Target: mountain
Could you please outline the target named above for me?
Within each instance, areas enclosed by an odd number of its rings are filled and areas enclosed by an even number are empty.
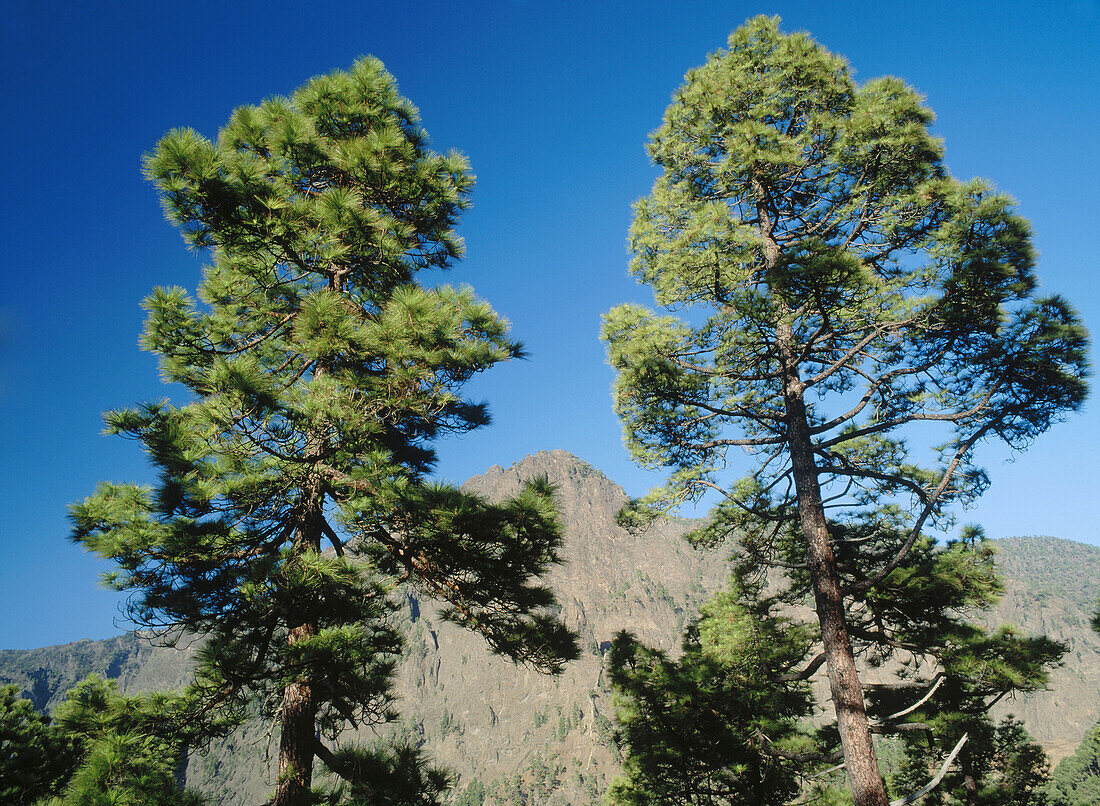
[[[1100,548],[1052,537],[1018,537],[998,540],[998,567],[1005,584],[1005,594],[988,615],[988,624],[1014,624],[1031,634],[1044,634],[1069,645],[1062,666],[1051,674],[1051,690],[1000,704],[995,713],[1013,713],[1023,719],[1029,730],[1044,747],[1054,762],[1073,753],[1081,739],[1100,717],[1100,636],[1091,630],[1089,623],[1100,594]]]
[[[691,522],[661,521],[639,536],[618,528],[614,516],[627,499],[623,490],[594,468],[564,451],[541,452],[507,468],[496,466],[466,482],[465,488],[494,500],[516,492],[524,480],[544,475],[556,485],[566,533],[562,564],[550,574],[566,622],[581,635],[583,656],[554,678],[491,656],[480,638],[441,620],[433,604],[403,591],[409,650],[401,667],[398,688],[401,719],[392,729],[426,746],[437,762],[458,774],[452,800],[459,806],[480,806],[486,793],[495,794],[497,802],[579,806],[597,802],[619,762],[612,738],[612,704],[603,672],[603,655],[617,630],[628,628],[651,645],[676,651],[682,629],[727,575],[723,556],[694,550],[678,539]],[[1100,548],[1045,537],[998,540],[998,562],[1006,582],[1006,596],[988,616],[991,623],[1011,622],[1031,632],[1042,632],[1071,644],[1065,665],[1052,674],[1052,689],[998,705],[1000,713],[1015,712],[1056,760],[1070,753],[1100,714],[1100,638],[1087,628],[1100,577]],[[0,682],[16,682],[40,709],[48,710],[73,683],[92,671],[118,679],[125,692],[178,687],[187,678],[190,651],[155,647],[136,634],[113,639],[23,651],[0,651]],[[268,791],[276,760],[266,726],[251,722],[224,742],[188,758],[186,777],[226,805],[258,803]]]

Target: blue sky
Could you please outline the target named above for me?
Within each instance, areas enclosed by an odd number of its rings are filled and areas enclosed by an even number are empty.
[[[478,179],[473,206],[461,226],[468,255],[447,280],[469,283],[511,321],[532,359],[497,368],[476,382],[474,393],[491,401],[493,427],[440,445],[439,475],[455,481],[544,448],[574,451],[638,495],[658,480],[630,464],[609,401],[612,374],[597,337],[600,314],[621,301],[651,299],[627,274],[626,234],[632,201],[647,193],[656,174],[642,148],[686,70],[723,45],[730,30],[757,13],[781,14],[785,30],[803,29],[851,62],[858,80],[894,73],[922,91],[935,111],[951,171],[961,178],[984,175],[1015,196],[1034,227],[1044,292],[1065,294],[1094,328],[1100,314],[1095,242],[1100,211],[1100,163],[1094,146],[1100,117],[1100,10],[1099,2],[656,2],[176,3],[71,3],[7,0],[0,7],[0,220],[3,224],[4,285],[0,301],[0,468],[0,648],[27,647],[115,635],[118,596],[97,586],[106,565],[67,542],[66,506],[90,493],[98,480],[149,480],[150,471],[134,443],[100,435],[102,410],[166,395],[152,357],[137,350],[142,298],[156,285],[196,286],[201,263],[163,218],[153,190],[141,177],[140,158],[168,128],[187,125],[213,137],[234,106],[289,92],[313,75],[347,66],[363,53],[380,57],[420,112],[436,148],[467,153]],[[964,519],[983,523],[991,536],[1050,534],[1100,545],[1093,475],[1100,439],[1097,405],[1093,402],[1019,456],[983,450],[994,486]]]

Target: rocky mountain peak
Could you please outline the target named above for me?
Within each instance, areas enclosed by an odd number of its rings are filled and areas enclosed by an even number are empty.
[[[522,483],[540,477],[544,477],[566,495],[580,488],[604,487],[612,496],[626,500],[626,495],[621,486],[611,481],[598,469],[568,451],[555,449],[531,454],[505,468],[499,465],[492,465],[483,473],[472,477],[463,484],[463,488],[490,498],[503,497],[514,493]]]
[[[517,494],[525,482],[544,477],[555,487],[562,520],[568,525],[565,555],[572,560],[582,561],[585,551],[579,557],[574,549],[579,549],[579,544],[626,538],[628,534],[615,523],[618,512],[629,500],[622,487],[608,479],[601,471],[569,452],[555,449],[530,455],[506,468],[495,464],[482,474],[472,477],[462,487],[495,502]]]

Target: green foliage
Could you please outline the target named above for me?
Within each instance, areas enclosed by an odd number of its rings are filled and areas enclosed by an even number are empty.
[[[876,661],[901,660],[904,686],[871,690],[870,715],[890,723],[875,730],[920,730],[946,737],[948,714],[979,714],[1005,692],[1040,687],[1063,647],[1006,630],[991,635],[964,620],[962,610],[987,607],[999,594],[987,544],[972,530],[941,551],[926,531],[948,532],[955,509],[984,492],[988,478],[972,461],[977,444],[997,439],[1018,450],[1084,402],[1088,367],[1086,331],[1066,300],[1037,296],[1030,228],[1009,197],[982,180],[959,181],[945,170],[942,144],[929,130],[934,117],[917,92],[893,76],[855,84],[846,63],[802,33],[783,34],[777,18],[755,17],[730,35],[728,46],[688,73],[650,141],[649,153],[662,172],[649,195],[636,204],[630,235],[633,275],[650,286],[664,314],[625,304],[605,315],[602,334],[617,377],[612,395],[630,453],[644,466],[669,468],[668,482],[632,504],[620,519],[631,527],[709,494],[718,500],[707,523],[688,536],[699,546],[738,542],[736,572],[758,618],[775,602],[815,602],[851,779],[864,803],[883,804],[853,651]],[[725,475],[738,448],[753,455],[753,469],[739,481]],[[769,599],[761,580],[780,569],[789,573]],[[908,706],[937,683],[937,694],[918,710]],[[909,448],[923,438],[930,451]]]
[[[169,806],[199,806],[206,801],[196,793],[180,789],[176,779],[180,756],[190,731],[187,725],[186,701],[176,696],[161,694],[125,697],[119,694],[115,683],[92,675],[70,691],[54,713],[55,723],[74,745],[80,763],[64,791],[63,806],[136,806],[152,802]]]
[[[927,802],[957,806],[1047,806],[1048,800],[1045,788],[1050,776],[1047,758],[1041,747],[1033,742],[1020,722],[1009,715],[996,726],[985,716],[969,715],[955,720],[951,744],[965,731],[969,737],[965,749],[936,791],[928,796]],[[905,741],[906,757],[901,769],[891,782],[900,795],[917,789],[939,766],[938,750],[945,752],[948,746],[932,748],[924,739],[907,737]]]
[[[1055,769],[1047,789],[1050,806],[1090,806],[1100,802],[1100,723],[1096,723],[1087,733],[1073,755],[1062,760]]]
[[[563,711],[559,705],[558,710],[558,718],[555,729],[554,738],[559,742],[563,742],[570,733],[582,724],[584,717],[584,711],[575,703],[568,714]]]
[[[473,778],[452,801],[452,806],[483,806],[486,796],[487,791],[485,785],[477,778]]]
[[[860,583],[867,579],[868,570],[882,565],[882,554],[895,552],[901,536],[881,532],[872,539],[850,539],[838,543],[837,561],[841,579],[853,592],[847,618],[851,637],[859,651],[878,663],[896,656],[909,656],[902,676],[911,681],[919,678],[919,659],[944,678],[939,697],[953,699],[953,707],[971,707],[1015,691],[1033,691],[1046,686],[1048,672],[1066,650],[1065,646],[1047,638],[1022,636],[1009,625],[991,632],[966,618],[998,601],[1002,587],[995,570],[995,550],[979,530],[969,529],[962,538],[939,546],[928,539],[917,540],[902,562],[875,586],[860,591]],[[904,706],[904,694],[887,689],[870,693],[874,712],[889,714]],[[792,601],[807,596],[812,583],[804,571],[796,570],[792,575],[792,585],[785,598]],[[750,561],[741,570],[756,568]]]
[[[682,657],[676,661],[640,643],[626,631],[616,636],[609,658],[609,677],[617,694],[616,715],[620,728],[616,737],[624,756],[624,772],[612,784],[606,799],[609,804],[782,804],[800,791],[797,763],[808,739],[797,731],[799,722],[810,715],[811,699],[806,683],[788,678],[792,669],[804,660],[811,641],[808,632],[786,619],[766,613],[754,613],[743,605],[738,590],[724,591],[704,607],[698,621],[686,632]]]
[[[35,711],[30,701],[20,697],[16,686],[0,686],[0,802],[17,806],[35,803],[38,799],[57,793],[72,771],[72,747],[63,734],[51,725],[49,719]]]
[[[549,764],[537,752],[526,767],[513,775],[495,780],[480,790],[474,790],[483,800],[477,803],[498,804],[502,806],[545,806],[556,790],[560,787],[566,769],[558,763]]]
[[[390,747],[380,746],[371,748],[355,747],[344,747],[331,759],[325,763],[344,780],[325,796],[320,802],[335,806],[440,806],[443,795],[450,785],[449,774],[428,764],[421,749],[406,744]]]
[[[114,683],[92,674],[68,692],[51,720],[37,714],[28,701],[15,698],[14,687],[4,687],[0,701],[0,749],[0,792],[4,803],[25,804],[47,802],[53,806],[139,806],[150,803],[172,806],[200,806],[206,802],[199,794],[179,788],[176,772],[187,730],[182,721],[182,700],[161,694],[136,697],[120,696]]]
[[[546,724],[549,718],[548,712],[544,709],[536,709],[533,716],[533,727],[538,728]]]
[[[501,318],[469,289],[417,284],[419,271],[448,268],[463,250],[454,228],[474,181],[462,156],[430,152],[415,110],[377,60],[367,58],[347,70],[312,79],[292,95],[237,109],[213,143],[188,128],[166,134],[144,163],[170,217],[188,242],[210,258],[195,299],[179,288],[157,288],[148,299],[143,346],[159,356],[163,377],[187,390],[186,405],[155,402],[106,414],[108,431],[138,439],[160,472],[156,488],[106,483],[72,511],[74,539],[118,565],[107,581],[132,595],[129,612],[138,624],[206,637],[191,694],[196,725],[216,736],[241,719],[249,701],[281,720],[291,773],[280,780],[279,804],[308,799],[312,735],[334,736],[343,726],[391,720],[390,678],[402,648],[388,595],[395,578],[445,603],[444,617],[480,632],[500,654],[552,672],[577,653],[575,637],[556,619],[553,596],[536,578],[557,561],[561,537],[550,486],[535,482],[511,500],[494,505],[450,487],[429,484],[434,440],[486,425],[486,405],[462,398],[462,386],[476,374],[523,353]]]
[[[71,780],[60,803],[64,806],[141,806],[152,802],[166,806],[199,806],[207,801],[198,793],[180,790],[174,779],[174,771],[163,756],[158,755],[162,745],[158,740],[133,735],[107,732],[91,744],[80,766]]]

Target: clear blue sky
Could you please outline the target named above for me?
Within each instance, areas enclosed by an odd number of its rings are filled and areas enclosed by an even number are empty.
[[[98,479],[147,481],[151,473],[133,442],[100,435],[100,411],[164,395],[153,358],[137,351],[142,299],[156,284],[195,287],[201,262],[163,219],[153,191],[140,175],[140,158],[169,127],[190,126],[212,137],[234,106],[289,92],[309,78],[371,53],[382,59],[420,111],[436,148],[464,151],[478,176],[473,207],[460,227],[469,251],[450,279],[469,283],[511,321],[533,357],[495,369],[475,384],[495,412],[491,429],[440,445],[440,475],[455,481],[543,448],[574,451],[637,495],[657,480],[629,463],[609,401],[610,370],[597,337],[599,315],[620,301],[651,299],[628,275],[625,240],[632,201],[647,193],[655,175],[642,148],[686,70],[723,45],[730,30],[757,13],[781,14],[786,30],[804,29],[851,62],[859,79],[895,73],[924,93],[936,114],[953,174],[986,176],[1015,196],[1034,226],[1044,291],[1066,294],[1095,328],[1100,319],[1096,244],[1100,207],[1100,5],[1094,0],[1058,2],[549,2],[143,2],[79,3],[7,0],[0,7],[0,123],[4,284],[0,302],[0,514],[0,648],[27,647],[114,635],[117,597],[96,584],[106,566],[67,541],[66,506],[90,493]],[[990,535],[1047,534],[1100,544],[1094,474],[1100,442],[1096,402],[1057,427],[1010,463],[1001,451],[983,451],[994,486],[966,519],[983,523]]]

